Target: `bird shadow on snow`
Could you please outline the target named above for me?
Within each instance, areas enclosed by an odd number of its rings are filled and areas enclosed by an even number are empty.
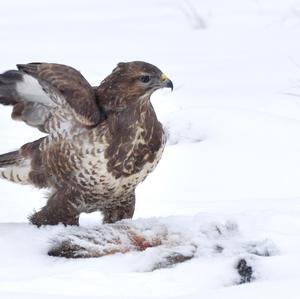
[[[51,237],[48,255],[57,257],[72,258],[96,258],[119,253],[124,254],[137,253],[135,257],[139,263],[138,272],[144,272],[173,267],[177,264],[193,259],[201,258],[216,259],[222,257],[231,261],[232,270],[236,272],[238,278],[233,284],[239,284],[253,281],[260,276],[256,268],[261,258],[277,254],[278,250],[272,241],[267,239],[258,241],[246,240],[240,232],[237,224],[230,221],[223,223],[212,222],[207,219],[203,220],[200,214],[196,216],[175,216],[163,218],[158,218],[127,220],[112,224],[106,224],[90,228],[82,227],[64,227]]]

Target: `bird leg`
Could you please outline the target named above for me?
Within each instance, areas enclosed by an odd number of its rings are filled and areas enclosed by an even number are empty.
[[[33,214],[29,219],[31,223],[38,226],[45,225],[55,225],[61,223],[65,225],[79,225],[79,221],[80,209],[76,208],[76,205],[74,205],[74,199],[78,196],[75,191],[66,189],[64,190],[58,190],[52,193],[48,200],[47,204],[39,211]],[[103,223],[113,223],[125,219],[132,218],[134,213],[135,207],[135,195],[130,193],[130,196],[125,199],[116,199],[112,204],[101,209],[104,216]]]
[[[58,190],[52,193],[47,202],[46,206],[41,209],[40,211],[35,213],[29,217],[30,222],[35,225],[39,226],[44,225],[55,225],[61,223],[65,225],[79,225],[79,216],[80,214],[76,208],[72,205],[71,200],[73,201],[75,195],[72,191],[68,190]]]
[[[113,223],[121,220],[124,219],[132,218],[134,213],[135,207],[135,196],[133,193],[126,201],[122,202],[122,200],[118,200],[118,204],[116,205],[111,206],[101,210],[104,216],[103,223]]]

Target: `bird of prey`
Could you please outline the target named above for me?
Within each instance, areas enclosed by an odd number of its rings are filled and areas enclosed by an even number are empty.
[[[155,66],[146,62],[134,61],[135,62],[119,63],[109,76],[104,79],[98,87],[92,87],[80,72],[69,66],[51,63],[33,63],[17,65],[18,70],[9,70],[0,75],[0,104],[13,106],[12,117],[38,129],[47,134],[42,138],[24,145],[18,150],[0,155],[0,177],[16,183],[33,185],[39,188],[49,188],[49,195],[47,203],[41,210],[30,216],[30,222],[38,226],[62,223],[66,225],[78,225],[79,215],[83,212],[101,211],[104,217],[104,223],[111,223],[133,216],[135,205],[135,188],[155,168],[161,157],[165,144],[165,136],[162,126],[158,120],[150,100],[152,93],[161,88],[167,87],[173,89],[172,81]]]

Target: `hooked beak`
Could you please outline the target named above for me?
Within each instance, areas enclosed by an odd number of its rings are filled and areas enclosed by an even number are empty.
[[[162,87],[172,88],[171,89],[172,92],[173,90],[173,84],[171,80],[164,74],[162,74],[160,78],[160,83],[161,81]]]

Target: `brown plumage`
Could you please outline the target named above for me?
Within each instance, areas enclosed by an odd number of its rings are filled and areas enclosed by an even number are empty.
[[[46,133],[45,137],[24,145],[17,151],[0,155],[0,177],[20,184],[32,184],[40,188],[49,188],[50,194],[46,206],[30,217],[30,221],[37,225],[62,223],[67,224],[78,224],[78,217],[81,212],[101,211],[104,215],[104,222],[112,222],[132,217],[135,205],[135,188],[156,166],[161,156],[165,143],[165,136],[161,125],[158,121],[150,101],[150,96],[155,90],[165,87],[173,88],[172,82],[156,67],[148,63],[135,61],[137,62],[120,63],[106,79],[97,87],[92,87],[77,70],[64,65],[44,63],[32,63],[18,66],[18,71],[8,71],[0,75],[0,103],[13,106],[12,118],[20,120]]]

